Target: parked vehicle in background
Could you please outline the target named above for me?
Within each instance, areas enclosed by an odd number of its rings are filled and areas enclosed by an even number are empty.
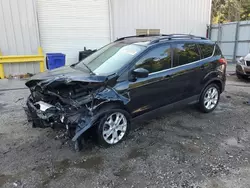
[[[250,77],[250,53],[244,57],[242,57],[237,61],[236,68],[236,74],[239,79],[243,79],[242,78],[246,79]]]
[[[71,134],[77,146],[79,146],[80,138],[89,128],[94,127],[100,144],[107,146],[114,145],[121,141],[128,135],[130,128],[130,122],[132,118],[161,107],[166,106],[170,107],[174,104],[191,104],[198,103],[201,111],[207,113],[213,111],[216,107],[220,99],[220,95],[224,90],[226,78],[226,67],[227,63],[222,54],[220,49],[217,44],[205,38],[191,35],[177,34],[179,35],[137,36],[127,37],[121,38],[97,51],[85,59],[77,63],[70,66],[61,68],[34,76],[26,85],[30,88],[31,94],[28,99],[26,111],[29,118],[35,127],[52,127],[58,125],[68,130]]]

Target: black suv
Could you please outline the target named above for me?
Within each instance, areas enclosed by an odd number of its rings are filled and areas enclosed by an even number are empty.
[[[67,66],[35,75],[25,84],[30,88],[31,94],[27,101],[27,106],[25,110],[34,127],[50,127],[59,126],[64,127],[75,142],[78,148],[80,145],[81,137],[86,131],[92,127],[96,130],[98,140],[101,144],[106,146],[115,144],[123,140],[129,132],[130,128],[130,120],[137,116],[164,106],[180,103],[190,104],[197,103],[202,111],[207,113],[213,111],[216,107],[219,101],[220,95],[224,90],[226,77],[226,62],[218,46],[213,42],[205,38],[189,35],[178,34],[178,35],[143,36],[134,36],[121,38],[112,43],[107,45],[80,62]]]

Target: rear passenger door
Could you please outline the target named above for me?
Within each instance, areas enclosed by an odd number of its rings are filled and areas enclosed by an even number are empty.
[[[172,79],[174,79],[176,84],[178,84],[179,88],[180,94],[173,102],[179,101],[180,100],[189,98],[194,96],[197,95],[197,88],[200,84],[201,79],[200,76],[202,76],[198,73],[200,72],[202,68],[200,65],[201,58],[201,54],[198,46],[196,43],[188,42],[178,42],[173,45],[173,68]]]

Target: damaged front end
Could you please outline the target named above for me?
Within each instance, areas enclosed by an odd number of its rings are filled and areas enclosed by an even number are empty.
[[[31,121],[34,127],[39,127],[43,128],[50,127],[56,127],[65,128],[68,134],[77,145],[76,149],[81,147],[80,144],[81,135],[90,128],[97,123],[99,118],[108,112],[101,110],[101,106],[109,102],[118,102],[124,104],[128,103],[128,98],[118,94],[110,85],[110,83],[114,82],[117,78],[107,79],[107,78],[88,80],[80,78],[74,78],[66,76],[62,76],[60,77],[50,78],[42,80],[43,79],[34,79],[27,82],[26,86],[30,88],[31,94],[27,100],[27,106],[24,107],[26,113],[29,121]]]

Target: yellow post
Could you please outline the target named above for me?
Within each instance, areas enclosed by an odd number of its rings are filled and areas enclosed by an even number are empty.
[[[45,63],[43,58],[43,61],[40,62],[40,72],[44,72],[45,70],[45,66],[44,65]],[[38,50],[38,55],[39,55],[43,56],[43,52],[41,47],[39,47]]]
[[[3,64],[0,64],[0,79],[4,79],[5,75],[4,77],[4,69]]]
[[[4,69],[3,64],[0,63],[0,79],[4,79],[5,75],[4,77]],[[2,55],[1,50],[0,52],[0,56],[3,56]],[[0,57],[0,58],[1,58],[2,57]]]

